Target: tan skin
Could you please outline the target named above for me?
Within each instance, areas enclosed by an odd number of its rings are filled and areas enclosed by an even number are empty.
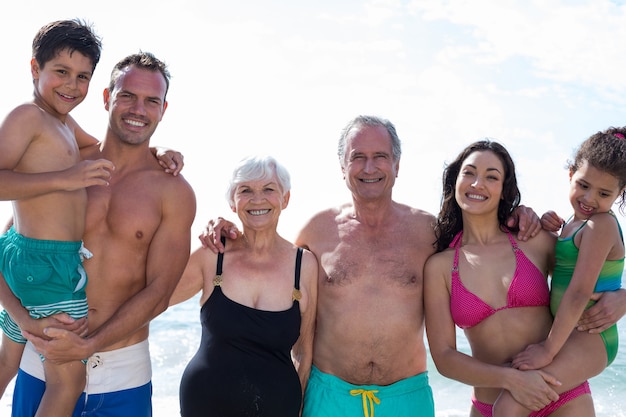
[[[153,72],[131,66],[125,70],[112,91],[104,90],[104,104],[109,113],[109,126],[102,144],[85,149],[83,158],[106,158],[115,164],[116,169],[107,186],[95,186],[88,189],[87,211],[84,241],[95,256],[84,264],[89,277],[87,292],[89,303],[89,335],[83,338],[69,330],[52,327],[45,327],[45,337],[39,330],[42,325],[28,318],[2,290],[2,303],[15,319],[27,337],[47,359],[60,363],[88,357],[98,351],[106,351],[132,345],[145,340],[148,336],[150,321],[167,308],[169,299],[183,271],[189,256],[190,229],[195,213],[195,196],[189,184],[180,176],[166,175],[149,148],[149,139],[161,120],[167,106],[165,80],[159,72]],[[144,122],[142,126],[129,125],[127,121]],[[52,319],[43,319],[45,325],[50,325]]]
[[[352,202],[318,213],[303,227],[296,240],[296,244],[310,249],[319,260],[318,303],[313,363],[324,372],[332,374],[356,385],[366,384],[387,385],[426,371],[426,349],[423,341],[424,319],[422,298],[423,288],[423,268],[427,258],[434,252],[434,218],[430,213],[392,201],[392,190],[399,168],[399,162],[393,159],[390,136],[383,127],[362,125],[354,128],[347,139],[345,159],[341,163],[345,181],[352,194]],[[208,233],[200,237],[204,244],[216,251],[224,249],[216,237],[222,232],[236,238],[237,233],[232,224],[220,219],[215,223],[214,234]],[[537,231],[537,227],[529,227],[525,229],[527,238]]]
[[[233,210],[242,221],[244,238],[229,243],[225,251],[221,287],[225,297],[252,308],[268,311],[283,311],[291,308],[293,302],[294,278],[294,271],[297,248],[279,235],[276,231],[280,214],[287,206],[289,199],[289,192],[283,194],[276,178],[269,180],[256,180],[243,182],[236,187]],[[304,392],[310,371],[313,352],[313,340],[317,295],[317,262],[312,252],[304,251],[302,261],[300,283],[301,298],[299,304],[301,315],[300,337],[292,349],[292,356]],[[203,305],[213,292],[217,261],[217,255],[211,251],[201,248],[192,253],[182,278],[170,301],[172,305],[186,300],[201,291],[200,305]],[[248,210],[271,209],[268,214],[260,216],[251,215]]]
[[[552,317],[548,307],[527,307],[500,310],[473,327],[464,330],[471,348],[471,356],[457,350],[455,325],[450,312],[451,267],[455,250],[449,249],[432,256],[427,262],[425,272],[425,287],[426,323],[431,354],[439,372],[448,377],[473,386],[476,399],[492,405],[505,390],[528,409],[537,411],[558,398],[558,394],[579,385],[584,379],[576,381],[576,370],[556,364],[541,371],[520,371],[510,367],[511,359],[529,344],[543,340],[551,329]],[[499,158],[489,151],[471,153],[463,163],[456,185],[455,195],[463,216],[463,235],[459,259],[459,273],[464,286],[487,304],[496,308],[506,305],[508,292],[516,262],[508,237],[499,227],[497,213],[502,187],[504,167]],[[555,236],[543,231],[527,242],[517,242],[520,248],[534,265],[546,276],[552,270]],[[593,415],[593,404],[589,395],[584,395],[569,402],[551,415],[586,416]],[[481,415],[472,405],[469,416],[476,417]],[[478,194],[485,199],[475,198]]]
[[[614,217],[608,213],[618,197],[623,191],[617,178],[584,162],[575,170],[570,170],[570,202],[574,211],[574,218],[564,226],[560,237],[570,237],[586,222],[585,226],[574,236],[574,243],[579,250],[576,266],[570,282],[561,300],[548,335],[543,339],[529,346],[513,358],[512,365],[520,369],[534,369],[555,367],[562,363],[564,353],[570,355],[566,364],[577,372],[573,373],[579,380],[590,378],[602,372],[607,364],[607,353],[602,338],[597,334],[572,331],[591,297],[603,263],[607,260],[618,260],[624,258],[624,244]],[[507,396],[503,396],[495,410],[502,416],[527,416],[527,411],[519,407]]]
[[[34,87],[34,99],[30,102],[17,107],[5,118],[0,127],[0,199],[12,200],[15,232],[33,239],[65,241],[79,241],[83,235],[87,194],[86,187],[107,184],[114,167],[110,161],[103,159],[84,161],[80,159],[79,146],[75,136],[76,123],[68,114],[86,97],[93,68],[91,59],[78,52],[72,53],[63,49],[42,67],[35,59],[31,59],[31,71]],[[43,417],[69,414],[84,385],[85,369],[80,361],[58,364],[46,361],[43,366],[49,383],[35,417]],[[5,365],[1,380],[2,392],[16,371],[23,345],[12,342],[4,334],[0,356]]]
[[[66,241],[82,240],[85,227],[85,214],[87,202],[87,186],[106,186],[114,169],[113,163],[96,154],[92,155],[87,159],[82,157],[79,150],[96,145],[98,141],[82,129],[68,113],[85,99],[92,73],[91,60],[78,52],[70,54],[65,49],[41,67],[35,59],[31,59],[31,73],[35,85],[33,101],[16,107],[4,120],[0,126],[0,198],[13,200],[14,216],[5,229],[13,225],[18,233],[31,238]],[[23,350],[23,345],[14,343],[3,333],[0,354],[0,397],[16,373]],[[151,148],[151,152],[159,158],[159,163],[167,172],[177,176],[182,166],[182,155],[163,148]],[[40,322],[41,326],[67,324],[79,334],[84,334],[86,327],[84,321],[76,323],[66,315],[58,315],[51,319]],[[62,384],[62,393],[70,393],[70,381],[76,381],[76,392],[81,393],[84,383],[80,382],[85,368],[77,365],[76,375],[69,375]],[[46,408],[53,412],[52,406],[48,404]],[[67,404],[74,403],[69,398]]]
[[[425,261],[434,251],[433,216],[425,212],[394,202],[391,195],[400,164],[393,158],[389,136],[384,127],[363,126],[354,129],[348,136],[345,159],[342,163],[342,172],[353,199],[351,203],[319,213],[306,224],[297,237],[296,244],[309,248],[317,257],[320,264],[318,281],[319,295],[316,334],[314,342],[314,364],[323,372],[331,374],[355,385],[387,385],[426,371],[426,351],[423,341],[422,271]]]

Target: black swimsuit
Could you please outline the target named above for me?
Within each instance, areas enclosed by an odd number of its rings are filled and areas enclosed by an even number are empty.
[[[231,300],[224,295],[220,287],[223,255],[219,254],[213,292],[202,307],[200,312],[202,335],[199,349],[184,371],[180,387],[181,417],[298,417],[302,400],[301,385],[290,355],[291,348],[299,337],[301,319],[298,298],[302,249],[298,248],[296,262],[294,300],[291,308],[283,311],[264,311],[245,306]]]

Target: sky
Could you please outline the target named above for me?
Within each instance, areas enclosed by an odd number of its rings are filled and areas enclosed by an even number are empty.
[[[88,132],[101,139],[108,119],[101,100],[112,66],[123,57],[141,50],[151,52],[167,63],[172,74],[167,111],[150,143],[179,150],[186,156],[183,174],[197,192],[198,208],[192,236],[198,235],[206,221],[219,215],[235,219],[223,195],[235,162],[251,154],[273,154],[292,175],[291,203],[281,216],[279,232],[291,240],[306,220],[317,211],[350,200],[335,153],[341,128],[359,113],[386,117],[395,124],[404,148],[393,199],[435,213],[439,210],[442,169],[469,143],[487,137],[506,145],[516,163],[523,203],[541,213],[552,208],[564,217],[569,216],[567,163],[577,145],[592,134],[607,127],[626,125],[626,53],[626,6],[624,0],[441,0],[320,0],[305,2],[290,0],[176,0],[109,0],[105,2],[22,0],[0,17],[0,42],[3,54],[1,116],[33,96],[29,66],[32,38],[40,27],[52,20],[78,18],[91,22],[103,41],[103,53],[91,83],[87,99],[71,113]],[[10,202],[0,202],[0,215],[10,217]]]

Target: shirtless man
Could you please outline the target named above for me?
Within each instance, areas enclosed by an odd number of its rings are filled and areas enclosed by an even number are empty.
[[[83,239],[94,255],[85,265],[89,280],[86,291],[89,302],[89,335],[84,339],[69,330],[47,327],[44,336],[39,330],[43,325],[29,318],[17,300],[8,296],[6,284],[1,283],[2,303],[22,329],[31,343],[27,344],[14,389],[13,417],[33,416],[44,389],[44,377],[38,351],[47,359],[60,362],[88,358],[88,385],[77,404],[74,415],[86,412],[95,417],[105,415],[151,416],[151,368],[148,341],[149,322],[166,309],[171,295],[185,267],[190,252],[190,230],[195,214],[195,196],[189,184],[180,176],[173,176],[165,173],[149,149],[149,140],[162,118],[167,106],[166,96],[169,85],[169,73],[164,63],[147,53],[139,53],[123,59],[114,67],[109,87],[104,90],[104,105],[110,116],[105,138],[101,145],[88,148],[82,156],[88,159],[105,158],[113,162],[116,169],[107,186],[93,186],[87,189],[88,197],[85,233]]]
[[[433,216],[426,212],[392,201],[392,190],[398,173],[401,150],[395,127],[387,120],[363,116],[355,119],[344,128],[338,147],[338,154],[344,179],[352,195],[352,202],[323,211],[312,218],[299,233],[295,244],[310,249],[320,261],[319,299],[314,347],[314,364],[307,387],[303,416],[366,416],[374,414],[396,416],[434,416],[434,403],[427,376],[426,350],[424,340],[422,293],[423,289],[422,271],[425,261],[434,251]]]
[[[394,126],[387,120],[369,116],[358,116],[345,127],[339,140],[338,155],[345,181],[352,195],[352,202],[323,211],[312,218],[299,233],[295,244],[308,248],[317,256],[319,264],[318,303],[312,368],[304,398],[303,417],[365,416],[378,415],[434,417],[433,397],[427,378],[427,360],[424,342],[423,283],[423,268],[426,260],[434,251],[434,218],[431,214],[393,201],[392,190],[398,172],[401,153],[400,143]],[[209,223],[209,230],[200,240],[214,251],[224,250],[218,238],[223,233],[234,239],[238,234],[232,223],[219,219]],[[518,239],[524,240],[536,234],[541,227],[531,209],[522,207]]]

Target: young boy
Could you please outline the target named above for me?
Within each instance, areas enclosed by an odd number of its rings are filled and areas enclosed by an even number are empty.
[[[16,107],[0,125],[0,200],[13,200],[13,227],[0,238],[0,271],[13,291],[35,319],[63,312],[62,319],[87,317],[87,308],[85,292],[86,278],[81,259],[91,256],[81,243],[84,230],[86,199],[85,187],[106,184],[115,166],[105,159],[81,161],[78,150],[99,144],[97,140],[83,131],[69,114],[86,96],[91,78],[101,54],[101,42],[89,26],[78,20],[64,20],[50,23],[41,28],[34,38],[31,65],[34,88],[34,101]],[[46,391],[36,417],[69,415],[85,385],[85,366],[81,363],[55,364],[44,361],[47,382]],[[0,397],[17,371],[25,341],[18,326],[3,310],[0,314],[0,326],[4,331],[0,348]],[[167,174],[177,175],[183,167],[182,157],[178,152],[152,146],[151,150]],[[87,327],[84,319],[76,322],[79,329]]]
[[[79,149],[98,144],[97,140],[83,131],[69,114],[86,97],[90,81],[101,54],[101,41],[88,25],[78,20],[64,20],[50,23],[41,28],[33,40],[33,55],[31,69],[34,87],[34,97],[32,101],[14,108],[0,125],[0,200],[13,200],[13,226],[0,239],[0,271],[11,289],[34,318],[46,317],[62,312],[77,320],[87,316],[87,304],[85,289],[87,278],[81,261],[91,255],[82,245],[87,197],[85,187],[107,184],[114,166],[110,161],[103,159],[81,161]],[[37,412],[36,417],[71,415],[77,399],[85,387],[85,366],[80,361],[61,364],[52,363],[43,359],[46,379],[46,391]],[[0,397],[17,371],[25,341],[17,324],[3,311],[0,315],[0,326],[4,332],[0,349]],[[175,175],[180,171],[182,159],[174,152],[160,150],[157,156],[165,171]]]
[[[34,87],[34,97],[32,101],[14,108],[0,125],[0,200],[13,200],[13,226],[0,239],[0,270],[9,286],[35,319],[63,312],[75,319],[87,316],[87,302],[85,292],[87,278],[82,265],[82,258],[91,256],[81,245],[84,228],[87,186],[106,185],[114,166],[106,160],[81,161],[79,147],[94,145],[95,139],[84,133],[69,114],[86,97],[90,81],[101,54],[101,42],[89,26],[77,20],[53,22],[41,28],[33,40],[33,55],[31,69]],[[38,409],[37,417],[70,415],[77,399],[85,385],[85,367],[80,361],[60,364],[44,361],[47,383],[46,392]],[[19,328],[3,311],[0,325],[4,331],[0,357],[10,362],[2,373],[13,373],[18,364],[24,342]],[[4,388],[13,375],[3,377]]]

